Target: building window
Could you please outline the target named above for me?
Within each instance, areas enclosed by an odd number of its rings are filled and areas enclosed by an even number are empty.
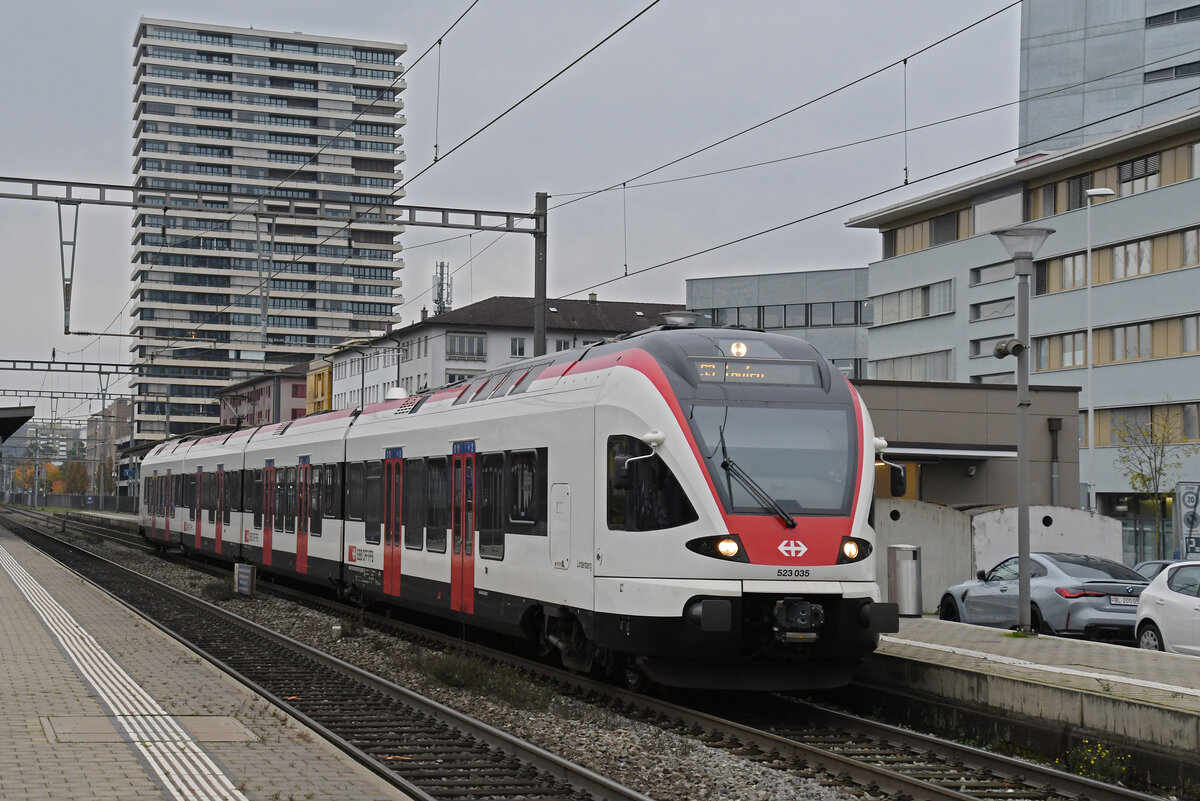
[[[870,364],[874,379],[885,380],[947,381],[953,380],[952,351],[946,350],[935,352],[888,359],[872,360]]]
[[[748,328],[761,328],[759,312],[759,307],[755,306],[741,307],[737,308],[738,325]]]
[[[1112,279],[1118,279],[1151,274],[1152,240],[1142,240],[1117,246],[1112,249]]]
[[[714,315],[713,319],[714,325],[719,327],[732,326],[737,324],[737,308],[719,308],[714,310]]]
[[[1118,176],[1121,197],[1135,194],[1158,187],[1159,155],[1155,153],[1122,163],[1118,167]]]
[[[857,308],[857,303],[853,301],[834,302],[833,313],[833,324],[838,326],[849,325],[855,325],[857,322],[856,316]]]
[[[975,321],[995,319],[1013,316],[1015,312],[1015,302],[1013,298],[1005,298],[997,300],[972,304],[970,308],[970,320]]]
[[[1149,323],[1117,327],[1110,330],[1112,341],[1111,355],[1112,361],[1125,361],[1150,358],[1152,345],[1151,327]]]
[[[953,311],[952,294],[952,279],[932,285],[885,294],[874,299],[880,311],[879,324],[886,324],[936,315]]]
[[[1146,27],[1153,27],[1172,24],[1189,20],[1200,19],[1200,5],[1195,5],[1173,11],[1154,15],[1146,18]]]
[[[806,304],[789,304],[784,307],[785,313],[785,327],[790,328],[802,328],[807,326],[807,308]]]
[[[1200,403],[1188,403],[1182,405],[1181,422],[1181,427],[1182,439],[1185,441],[1194,441],[1200,439]]]
[[[1080,254],[1061,258],[1061,280],[1063,289],[1082,287],[1087,286],[1087,273],[1086,254]]]
[[[470,360],[486,360],[485,336],[481,335],[467,334],[452,334],[446,334],[446,357],[451,359]]]
[[[934,217],[931,221],[931,245],[937,245],[958,240],[958,211],[953,211]]]
[[[1121,409],[1111,409],[1109,415],[1109,443],[1116,444],[1121,443],[1121,435],[1146,429],[1150,426],[1151,412],[1150,406],[1140,406]]]
[[[1012,278],[1015,274],[1015,267],[1013,262],[1005,262],[1005,263],[975,268],[971,269],[971,285],[974,286]]]
[[[989,357],[993,356],[995,347],[998,343],[1006,342],[1014,337],[1011,333],[997,337],[993,337],[971,340],[969,353],[972,358],[981,357]]]
[[[765,329],[776,329],[783,328],[785,316],[784,311],[785,306],[779,305],[770,305],[762,307],[762,327]]]
[[[523,357],[525,354],[525,338],[518,337],[510,338],[510,356],[515,357]]]
[[[1200,352],[1200,316],[1190,316],[1182,318],[1182,340],[1181,345],[1183,353],[1193,353]]]
[[[1083,208],[1086,204],[1086,191],[1092,188],[1092,176],[1090,172],[1067,179],[1067,211]]]
[[[814,303],[810,305],[810,326],[817,327],[831,326],[833,323],[833,303]]]
[[[572,347],[572,341],[569,339],[555,339],[555,352],[560,352],[568,350]]]

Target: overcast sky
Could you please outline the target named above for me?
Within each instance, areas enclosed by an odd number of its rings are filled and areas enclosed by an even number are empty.
[[[536,191],[550,192],[548,290],[551,297],[582,296],[594,284],[601,299],[683,303],[687,278],[864,266],[881,252],[877,233],[843,228],[846,218],[1012,164],[1012,153],[929,181],[920,179],[1016,146],[1020,10],[1018,5],[931,49],[924,48],[1008,5],[1011,0],[743,0],[665,0],[488,130],[451,154],[460,143],[649,5],[650,0],[481,0],[442,43],[421,61],[406,75],[405,177],[429,167],[436,144],[444,158],[408,186],[405,203],[530,212]],[[470,0],[360,0],[354,3],[261,0],[232,2],[7,0],[0,5],[0,176],[129,184],[132,180],[132,42],[139,16],[404,43],[410,67],[470,4]],[[57,219],[54,203],[0,200],[0,273],[4,278],[0,359],[68,359],[127,362],[129,339],[64,336]],[[404,322],[420,317],[436,261],[447,261],[454,272],[454,307],[497,295],[532,295],[532,238],[482,233],[429,245],[454,234],[412,227],[405,233]],[[131,211],[85,206],[80,213],[72,330],[129,332]],[[97,379],[77,375],[0,372],[0,388],[96,390]],[[634,182],[633,178],[792,109],[911,55],[906,69],[897,66],[704,153]],[[750,166],[892,133],[1005,103],[1005,109],[864,144],[761,166]],[[627,278],[620,277],[811,215],[809,221]],[[625,188],[555,208],[578,194],[627,182]],[[822,212],[904,183],[905,169],[912,185],[829,213]],[[88,404],[60,401],[58,415],[87,416]],[[742,168],[718,175],[638,187],[642,183]]]

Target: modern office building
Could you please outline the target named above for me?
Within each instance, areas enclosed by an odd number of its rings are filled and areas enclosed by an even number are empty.
[[[278,370],[327,352],[342,341],[385,333],[397,319],[398,226],[378,210],[400,198],[401,130],[402,44],[142,18],[134,38],[134,182],[140,202],[170,206],[162,213],[141,209],[133,221],[132,353],[141,373],[131,382],[137,395],[134,440],[144,442],[218,423],[217,388]]]
[[[1019,135],[1021,155],[1065,149],[1172,116],[1200,104],[1200,5],[1184,0],[1026,0],[1022,3]]]
[[[686,281],[687,309],[705,315],[701,324],[740,325],[791,334],[803,338],[849,377],[864,378],[867,353],[867,327],[872,323],[872,309],[867,287],[868,271],[865,267],[694,279]]]
[[[1168,433],[1164,445],[1186,445],[1200,439],[1200,108],[1056,154],[1024,161],[1017,166],[854,218],[847,225],[881,231],[883,257],[868,266],[875,321],[867,336],[871,378],[1012,383],[1015,359],[996,359],[994,345],[1017,334],[1015,266],[991,230],[1024,224],[1055,229],[1036,256],[1029,310],[1033,384],[1080,387],[1080,473],[1083,484],[1094,483],[1100,512],[1127,519],[1127,551],[1147,559],[1153,546],[1170,555],[1173,543],[1146,543],[1129,478],[1121,472],[1119,431],[1128,426],[1158,421]],[[1175,450],[1184,464],[1164,476],[1168,492],[1176,481],[1200,478],[1200,454]],[[1093,412],[1094,431],[1089,434],[1087,409]]]

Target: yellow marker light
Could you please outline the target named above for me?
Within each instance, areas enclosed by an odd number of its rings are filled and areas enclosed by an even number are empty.
[[[842,544],[842,550],[845,557],[852,560],[856,559],[859,554],[859,546],[854,540],[848,540]]]
[[[717,549],[720,554],[727,558],[731,558],[737,555],[739,551],[739,545],[734,539],[723,539],[717,543]]]
[[[747,345],[743,342],[734,342],[731,346],[731,354],[735,357],[740,358],[745,357],[748,351]]]

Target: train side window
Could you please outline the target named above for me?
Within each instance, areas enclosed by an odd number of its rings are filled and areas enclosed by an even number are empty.
[[[658,455],[652,455],[651,449],[637,437],[619,435],[609,437],[607,447],[608,527],[614,530],[647,531],[668,529],[696,521],[698,516],[675,476]],[[630,457],[649,456],[629,463]]]
[[[425,504],[426,500],[426,475],[424,459],[409,459],[404,461],[402,514],[404,530],[404,543],[407,548],[419,550],[424,546],[424,528],[426,516]]]
[[[282,531],[286,514],[286,494],[285,469],[278,468],[273,471],[273,500],[272,507],[273,531],[278,532]]]
[[[364,517],[366,525],[365,539],[368,544],[379,544],[381,540],[381,526],[384,514],[383,462],[379,460],[373,460],[365,463],[364,470]]]
[[[321,536],[323,514],[322,510],[323,494],[323,467],[319,465],[313,465],[310,470],[309,478],[310,482],[308,496],[309,509],[302,510],[302,514],[307,514],[309,521],[309,536]]]
[[[245,510],[244,501],[243,482],[244,470],[232,471],[231,510],[240,512]]]
[[[296,468],[290,466],[285,472],[283,492],[285,501],[283,525],[286,532],[291,532],[295,531],[297,507]]]
[[[204,486],[203,500],[204,508],[207,513],[207,522],[211,523],[215,523],[216,518],[217,498],[218,483],[217,479],[218,473],[205,473],[203,478]]]
[[[262,468],[251,471],[249,507],[253,514],[253,527],[256,529],[263,529],[263,523],[264,477]]]
[[[340,519],[342,515],[342,508],[340,502],[342,495],[342,477],[343,465],[339,463],[324,465],[324,480],[323,485],[324,501],[322,505],[323,515],[327,518],[335,518]]]
[[[346,464],[345,510],[346,520],[363,520],[365,495],[364,488],[364,465],[360,461]]]
[[[516,383],[528,373],[528,369],[518,369],[509,372],[503,380],[489,395],[489,397],[502,397],[507,395]]]
[[[547,489],[546,448],[533,450],[509,452],[507,462],[507,479],[506,486],[508,527],[517,533],[546,535],[546,503]]]
[[[505,458],[504,453],[488,453],[481,455],[477,482],[478,514],[476,522],[479,528],[479,553],[483,558],[503,558],[504,544],[504,511],[505,499],[504,492]]]
[[[189,520],[197,520],[197,473],[190,473],[185,478],[185,498],[188,509],[188,516]]]
[[[448,461],[445,457],[429,458],[426,463],[426,546],[429,551],[441,553],[445,552],[450,518],[450,487]]]

